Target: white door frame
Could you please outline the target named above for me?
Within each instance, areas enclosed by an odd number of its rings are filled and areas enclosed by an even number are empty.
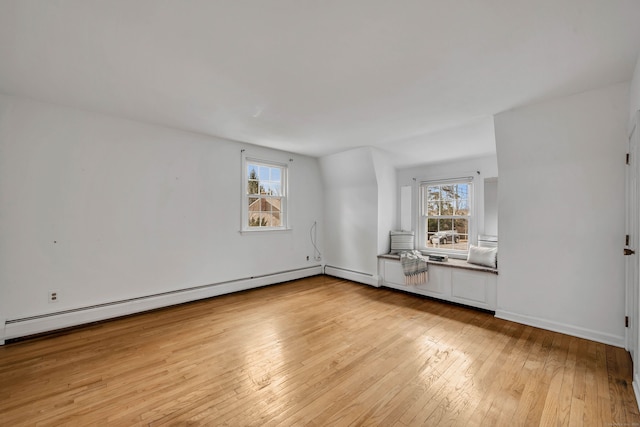
[[[639,358],[640,354],[640,321],[639,317],[640,307],[640,256],[638,252],[640,248],[640,187],[639,183],[640,177],[640,110],[634,116],[629,139],[628,152],[630,156],[629,166],[626,167],[626,174],[625,181],[626,187],[625,204],[626,232],[629,236],[629,243],[624,247],[637,252],[635,254],[625,256],[625,291],[626,295],[625,310],[629,320],[629,324],[625,331],[626,349],[630,352],[633,363],[633,384],[637,400],[640,396],[640,362]]]

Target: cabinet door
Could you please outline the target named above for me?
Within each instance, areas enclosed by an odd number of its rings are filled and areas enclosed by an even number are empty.
[[[449,295],[450,272],[448,268],[441,268],[430,266],[428,272],[428,279],[427,283],[415,285],[406,285],[404,273],[400,261],[395,261],[385,260],[384,265],[384,281],[386,285],[396,288],[412,292],[439,297],[445,297]]]
[[[384,260],[384,281],[389,284],[393,284],[398,285],[405,286],[405,282],[403,270],[401,265],[399,261]]]
[[[450,294],[451,269],[447,268],[430,265],[428,272],[428,279],[427,283],[415,285],[419,291],[427,291],[428,295],[444,298],[448,297]]]
[[[495,289],[497,282],[494,275],[488,273],[457,270],[452,272],[452,299],[458,302],[486,309],[495,310],[496,303],[495,299]]]

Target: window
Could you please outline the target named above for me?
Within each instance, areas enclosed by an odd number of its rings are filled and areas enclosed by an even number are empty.
[[[287,225],[287,169],[286,165],[257,160],[245,159],[244,164],[243,179],[244,185],[242,230],[264,230],[285,229]]]
[[[444,181],[424,182],[420,184],[421,204],[422,211],[420,218],[420,243],[423,248],[456,252],[468,252],[473,221],[472,199],[473,193],[471,178],[458,181]]]

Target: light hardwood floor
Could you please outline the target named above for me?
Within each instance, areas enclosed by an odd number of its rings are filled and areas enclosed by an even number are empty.
[[[316,277],[145,313],[0,347],[0,426],[33,425],[289,425],[370,425],[391,426],[419,425],[500,426],[573,425],[578,426],[639,425],[640,418],[632,390],[630,356],[622,349],[496,319],[490,314],[384,289],[378,289],[326,276]]]

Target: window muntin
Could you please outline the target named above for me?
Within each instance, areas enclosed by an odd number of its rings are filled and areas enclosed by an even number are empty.
[[[287,169],[286,165],[262,161],[246,159],[244,170],[244,180],[243,225],[242,230],[259,230],[282,229],[286,228],[287,208]]]
[[[469,247],[473,214],[472,207],[472,199],[473,187],[471,182],[430,182],[421,184],[422,209],[421,216],[421,246],[434,250],[467,252]]]

